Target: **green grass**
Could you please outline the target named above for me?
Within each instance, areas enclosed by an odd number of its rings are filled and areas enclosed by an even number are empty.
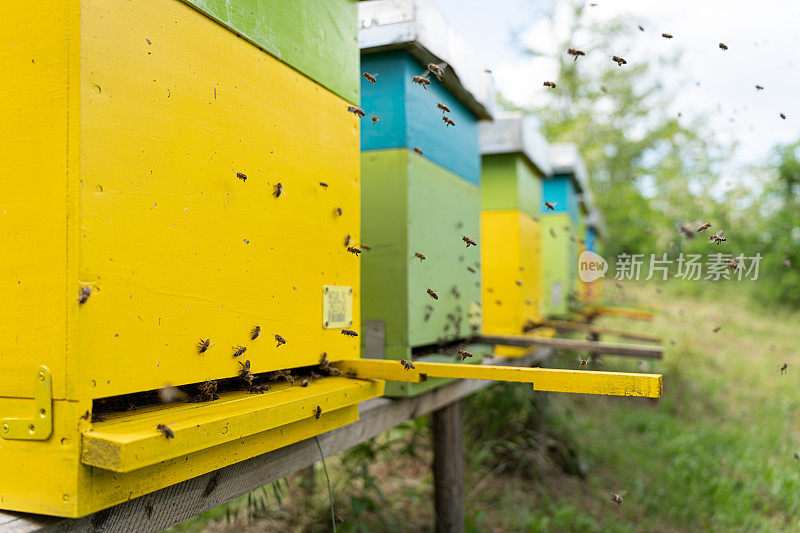
[[[543,400],[524,385],[505,384],[490,388],[469,400],[467,422],[467,523],[469,531],[800,531],[800,462],[793,457],[800,449],[800,313],[754,305],[740,283],[669,282],[661,285],[630,283],[620,290],[610,283],[605,288],[606,299],[628,306],[659,305],[659,312],[653,324],[606,318],[601,323],[664,335],[665,360],[647,363],[605,355],[602,370],[659,372],[664,374],[664,397],[658,401],[559,394],[546,395],[546,417],[539,416]],[[337,517],[341,517],[340,531],[431,531],[433,520],[429,436],[423,419],[350,452],[329,459]],[[232,523],[218,517],[202,522],[211,531],[272,526],[285,531],[330,530],[327,491],[319,474],[313,500],[305,500],[296,482],[290,478],[282,504],[270,498],[265,519],[248,522],[244,512]],[[550,367],[577,368],[576,354],[566,354],[548,363]],[[610,501],[612,492],[627,490],[621,507]],[[788,362],[788,373],[780,375],[779,366]],[[543,419],[547,432],[538,431]]]

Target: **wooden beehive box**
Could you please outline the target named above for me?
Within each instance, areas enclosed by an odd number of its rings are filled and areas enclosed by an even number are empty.
[[[360,3],[362,62],[360,70],[377,75],[375,84],[362,80],[362,106],[367,115],[362,131],[362,239],[372,248],[362,256],[364,350],[367,357],[410,359],[421,351],[435,352],[435,346],[460,340],[480,332],[480,247],[466,247],[463,235],[480,243],[480,165],[478,119],[490,117],[491,78],[470,54],[469,48],[426,3],[410,0],[406,2],[382,1]],[[415,394],[444,382],[430,379],[422,384],[387,383],[387,395]],[[431,85],[426,88],[411,82],[413,77],[425,73],[427,63],[448,63],[442,82],[429,74]],[[453,126],[444,124],[438,102],[448,107]],[[454,360],[452,356],[428,356],[436,360]],[[426,292],[429,288],[438,294],[435,300]],[[424,261],[414,256],[417,252],[425,257]],[[372,115],[380,119],[372,126]]]
[[[539,220],[542,190],[541,179],[551,173],[548,145],[540,133],[535,118],[517,113],[503,113],[490,122],[481,123],[482,180],[481,187],[482,208],[481,223],[483,330],[488,335],[521,335],[529,324],[541,322],[542,317],[541,230]],[[497,347],[496,354],[516,357],[527,352],[525,348]]]
[[[578,274],[577,267],[579,239],[583,238],[580,232],[581,216],[580,194],[588,188],[586,170],[576,146],[568,143],[557,143],[549,145],[553,175],[542,182],[542,200],[550,203],[555,207],[551,211],[541,204],[543,292],[545,312],[546,316],[563,316],[567,314],[570,306],[570,296],[578,293]]]
[[[248,360],[252,374],[319,364],[322,351],[332,360],[359,357],[359,339],[341,334],[342,328],[359,330],[360,264],[342,244],[347,234],[360,241],[359,122],[346,108],[358,102],[357,6],[349,0],[318,2],[246,1],[111,0],[100,2],[2,4],[2,61],[6,72],[0,128],[4,137],[0,202],[4,225],[1,266],[6,303],[0,323],[0,471],[0,508],[64,516],[82,515],[354,421],[360,400],[382,394],[382,383],[334,377],[320,379],[305,387],[276,384],[265,395],[232,390],[213,402],[179,402],[120,412],[138,404],[140,392],[236,377]],[[106,420],[91,420],[100,399],[118,398]],[[167,440],[155,425],[167,424],[176,436]],[[198,340],[211,339],[209,349],[199,354]],[[241,357],[233,356],[239,345],[248,349]],[[256,325],[262,334],[251,340]]]

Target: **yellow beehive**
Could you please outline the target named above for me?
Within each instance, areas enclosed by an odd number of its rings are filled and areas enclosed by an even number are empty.
[[[268,394],[224,393],[218,402],[164,405],[109,415],[107,421],[91,423],[87,416],[99,399],[236,376],[248,360],[253,374],[317,364],[323,351],[333,360],[359,357],[359,339],[340,334],[343,327],[359,330],[359,259],[344,247],[345,238],[360,241],[359,120],[346,110],[351,103],[178,0],[107,1],[3,3],[2,61],[6,72],[0,126],[5,143],[0,159],[0,214],[2,218],[0,273],[6,294],[0,317],[0,471],[0,508],[66,516],[82,515],[356,420],[358,401],[382,394],[382,383],[331,376],[304,388],[277,384]],[[357,57],[355,7],[340,1],[351,13],[352,53]],[[168,440],[155,427],[166,423],[176,435]],[[197,347],[199,339],[210,339],[211,347],[201,354]],[[232,357],[238,345],[248,348],[244,356]],[[260,326],[262,336],[251,340],[253,327]],[[81,290],[91,291],[84,303],[78,303]]]

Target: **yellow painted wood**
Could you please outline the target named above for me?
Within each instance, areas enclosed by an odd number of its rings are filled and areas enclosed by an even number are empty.
[[[277,385],[270,391],[260,395],[243,392],[222,393],[219,401],[202,404],[174,404],[140,412],[93,425],[92,430],[83,433],[82,460],[84,464],[118,472],[128,472],[203,449],[308,418],[318,405],[325,413],[382,395],[385,382],[356,380],[332,377],[314,382],[307,387]],[[167,439],[155,428],[159,424],[166,424],[174,431],[175,439]]]
[[[544,391],[659,398],[662,394],[662,375],[652,374],[589,371],[461,364],[413,362],[415,369],[407,369],[398,361],[359,359],[339,361],[336,366],[350,376],[365,379],[379,379],[408,382],[418,382],[425,378],[439,377],[532,383],[535,390]]]
[[[595,315],[615,316],[646,321],[652,321],[654,317],[653,311],[642,309],[607,306],[586,306],[583,310],[583,314],[588,316]]]
[[[11,439],[22,440],[47,440],[52,433],[53,426],[52,403],[52,381],[49,369],[45,366],[40,366],[31,378],[32,387],[34,391],[34,399],[30,408],[30,416],[23,418],[6,418],[0,419],[0,437],[7,440]]]

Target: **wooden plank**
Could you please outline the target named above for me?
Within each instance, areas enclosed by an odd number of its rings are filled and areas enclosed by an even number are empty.
[[[464,400],[459,400],[433,412],[432,423],[433,451],[434,497],[437,533],[462,533],[465,527],[464,486],[463,415]]]
[[[614,316],[637,320],[652,321],[654,317],[654,312],[647,309],[627,308],[612,306],[588,306],[584,308],[583,313],[587,316],[597,315]]]
[[[36,531],[61,532],[82,532],[103,529],[109,531],[157,532],[190,518],[293,473],[319,460],[319,452],[313,438],[296,443],[176,484],[79,519],[66,519],[0,511],[0,533],[28,533]],[[318,436],[326,457],[349,448],[413,418],[422,416],[474,393],[493,382],[477,380],[466,380],[452,383],[416,397],[398,400],[378,398],[360,404],[359,421]],[[547,348],[539,348],[526,357],[507,361],[489,358],[486,363],[526,366],[549,357],[553,351]]]
[[[556,349],[567,350],[587,350],[602,354],[609,354],[634,357],[659,359],[663,358],[663,346],[657,346],[601,342],[573,339],[538,337],[527,335],[483,335],[476,340],[483,343],[513,346],[548,346]]]
[[[561,330],[569,330],[591,332],[616,336],[629,339],[655,343],[660,344],[663,342],[663,337],[652,335],[646,333],[620,329],[587,323],[559,320],[544,320],[541,324]]]

